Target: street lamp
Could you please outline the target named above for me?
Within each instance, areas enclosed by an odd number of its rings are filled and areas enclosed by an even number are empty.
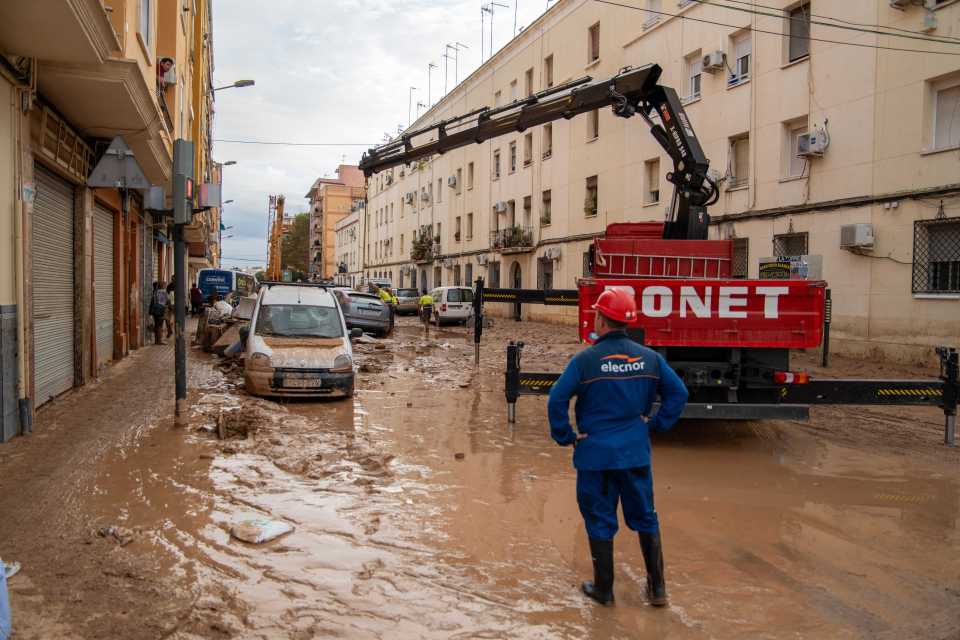
[[[240,88],[247,87],[255,85],[255,81],[251,79],[242,79],[244,80],[239,80],[231,84],[211,89],[210,92],[211,93],[225,89],[234,88]]]
[[[232,166],[237,164],[237,161],[230,160],[232,161],[226,161],[222,163],[221,162],[221,166]]]

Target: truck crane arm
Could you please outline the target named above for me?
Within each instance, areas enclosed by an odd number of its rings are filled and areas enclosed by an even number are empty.
[[[709,164],[675,89],[657,84],[662,72],[660,65],[652,64],[637,68],[625,68],[613,78],[597,81],[586,77],[554,87],[501,107],[486,107],[412,131],[406,132],[398,139],[364,153],[360,166],[367,177],[389,168],[432,156],[561,119],[570,119],[578,115],[609,106],[618,117],[629,118],[638,114],[648,123],[651,134],[673,161],[673,170],[666,175],[675,188],[664,231],[664,238],[691,239],[706,239],[709,222],[707,207],[715,203],[720,192],[708,174]]]

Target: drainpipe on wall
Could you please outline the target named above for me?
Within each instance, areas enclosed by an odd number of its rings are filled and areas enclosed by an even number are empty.
[[[26,360],[24,356],[24,349],[27,339],[25,314],[26,310],[25,289],[24,220],[27,211],[24,203],[23,164],[24,151],[22,138],[24,114],[29,111],[24,101],[32,98],[32,88],[21,88],[13,92],[14,101],[21,101],[21,105],[11,104],[11,111],[18,114],[13,119],[13,138],[15,142],[16,156],[14,167],[15,202],[14,223],[15,274],[16,302],[18,311],[17,326],[17,389],[20,430],[21,434],[28,434],[32,432],[32,423],[33,411],[28,393]],[[35,79],[35,62],[30,76]],[[30,195],[31,199],[35,196],[35,188]]]

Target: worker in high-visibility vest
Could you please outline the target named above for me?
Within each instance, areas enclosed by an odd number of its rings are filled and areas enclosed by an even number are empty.
[[[594,306],[596,343],[573,357],[549,394],[548,411],[552,438],[561,446],[574,445],[573,463],[577,471],[577,500],[586,526],[594,569],[594,579],[583,583],[581,588],[586,595],[605,606],[614,603],[613,539],[618,529],[617,508],[621,504],[626,525],[638,533],[647,572],[647,598],[653,606],[667,605],[659,522],[654,506],[649,431],[667,431],[681,415],[689,394],[682,381],[658,353],[630,339],[624,329],[638,317],[634,294],[621,289],[602,292]],[[569,417],[569,402],[575,395],[577,431],[572,428]],[[660,409],[651,416],[651,407],[659,394],[661,401]]]
[[[418,304],[419,314],[424,327],[426,337],[429,338],[429,332],[430,320],[433,313],[434,301],[433,297],[426,291],[419,299]]]

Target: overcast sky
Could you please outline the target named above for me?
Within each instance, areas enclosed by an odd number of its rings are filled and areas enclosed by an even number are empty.
[[[480,65],[481,0],[305,0],[214,0],[215,86],[227,85],[238,79],[255,79],[256,86],[217,92],[214,137],[218,139],[321,143],[375,143],[407,122],[409,86],[422,88],[413,99],[427,101],[427,66],[430,61],[438,65],[433,74],[433,103],[442,96],[444,77],[444,44],[461,42],[470,48],[460,54],[460,79]],[[262,265],[266,262],[267,195],[284,193],[288,212],[306,211],[308,202],[303,198],[316,177],[332,176],[339,163],[356,164],[366,146],[302,147],[267,146],[216,142],[213,157],[219,161],[235,160],[237,165],[224,168],[224,199],[236,200],[224,207],[224,224],[234,228],[224,231],[224,267]],[[495,8],[494,49],[500,49],[513,35],[515,1],[518,27],[529,24],[546,9],[546,0],[497,0],[510,8]],[[454,71],[451,62],[448,82],[452,90]]]

